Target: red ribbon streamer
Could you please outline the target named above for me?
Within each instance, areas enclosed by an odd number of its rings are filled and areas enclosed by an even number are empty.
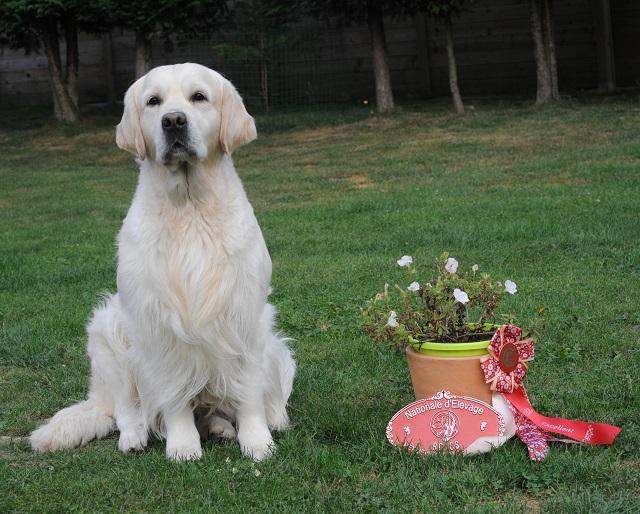
[[[563,418],[547,417],[542,415],[535,411],[523,391],[523,388],[519,388],[510,393],[501,393],[514,407],[521,414],[543,431],[555,433],[574,440],[592,445],[611,445],[620,432],[621,428],[604,423],[569,420]]]
[[[481,368],[491,389],[502,394],[514,416],[517,435],[527,446],[531,460],[540,461],[545,459],[548,454],[548,441],[562,441],[569,442],[576,441],[593,445],[611,445],[622,429],[605,423],[585,422],[543,416],[534,410],[528,398],[523,382],[527,369],[527,362],[534,359],[534,343],[530,340],[519,340],[523,330],[513,325],[504,325],[496,331],[488,348],[489,355],[481,359]],[[564,439],[555,438],[551,433],[560,434]]]

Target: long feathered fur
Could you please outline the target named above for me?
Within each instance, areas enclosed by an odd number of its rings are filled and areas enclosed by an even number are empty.
[[[183,106],[193,127],[195,149],[207,157],[185,166],[170,168],[149,155],[151,145],[159,153],[162,141],[143,111],[129,107],[149,82],[135,82],[125,100],[125,114],[118,130],[118,145],[141,156],[140,173],[135,195],[118,237],[118,294],[104,297],[88,324],[88,352],[93,367],[89,399],[61,411],[31,435],[32,447],[41,451],[78,446],[118,428],[120,432],[119,446],[122,451],[139,450],[146,446],[148,432],[167,438],[167,454],[176,459],[196,458],[201,454],[186,413],[200,407],[222,412],[237,422],[238,438],[245,453],[259,459],[269,455],[274,445],[266,427],[281,430],[288,426],[286,407],[295,374],[295,364],[286,339],[275,330],[275,309],[267,301],[271,272],[271,261],[259,227],[227,149],[256,137],[254,124],[231,85],[214,72],[195,65],[180,65],[148,75],[156,81],[172,81],[176,74],[201,74],[211,82],[211,96],[220,91],[220,114],[211,121]],[[226,138],[224,145],[211,145],[211,140]],[[142,131],[148,144],[133,139]],[[241,118],[233,129],[233,117]]]

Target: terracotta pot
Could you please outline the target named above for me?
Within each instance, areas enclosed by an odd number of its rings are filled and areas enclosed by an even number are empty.
[[[480,367],[480,358],[488,353],[486,349],[490,341],[484,341],[477,343],[424,343],[421,347],[430,346],[418,352],[411,346],[407,347],[406,352],[414,391],[417,399],[427,398],[442,390],[447,390],[456,395],[472,397],[492,405],[492,396],[489,386],[485,383],[484,376]]]

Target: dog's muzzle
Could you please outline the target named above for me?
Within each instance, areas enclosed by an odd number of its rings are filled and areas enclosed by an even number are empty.
[[[162,116],[161,122],[166,144],[166,149],[163,156],[163,161],[166,163],[177,160],[184,160],[195,155],[195,152],[190,148],[187,116],[182,112],[176,111],[167,113]]]

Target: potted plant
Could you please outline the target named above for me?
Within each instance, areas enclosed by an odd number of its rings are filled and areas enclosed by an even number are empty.
[[[417,399],[429,397],[444,389],[458,395],[469,396],[492,404],[492,394],[484,378],[480,365],[480,359],[485,356],[492,336],[497,328],[497,309],[504,298],[517,292],[516,284],[512,280],[496,281],[474,264],[468,271],[462,271],[457,260],[444,252],[435,262],[435,274],[426,280],[419,275],[411,257],[406,255],[397,261],[398,266],[406,269],[409,276],[405,286],[385,284],[384,290],[373,297],[362,311],[364,332],[374,341],[385,342],[398,351],[405,348],[415,394]]]

